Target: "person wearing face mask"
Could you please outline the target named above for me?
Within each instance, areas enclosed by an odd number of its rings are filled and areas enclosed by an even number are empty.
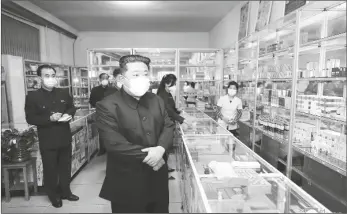
[[[186,119],[181,116],[180,117],[180,112],[176,107],[175,102],[173,96],[176,92],[176,83],[177,79],[175,75],[173,74],[166,74],[162,79],[159,86],[157,93],[157,95],[163,99],[167,112],[169,116],[173,122],[179,122],[181,125],[185,120]],[[169,178],[170,180],[174,180],[175,178],[171,176]],[[168,172],[172,172],[175,170],[173,169],[169,169]]]
[[[175,103],[173,96],[176,92],[176,83],[177,79],[175,75],[173,74],[166,74],[162,79],[159,86],[157,93],[158,96],[162,98],[164,102],[169,116],[174,122],[176,121],[180,123],[181,125],[184,121],[184,118],[180,116],[180,111],[176,108]]]
[[[183,96],[186,101],[188,97],[187,94],[188,90],[190,86],[190,84],[187,80],[186,82],[185,80],[183,88],[184,96]]]
[[[115,68],[113,72],[113,77],[115,78],[116,82],[116,86],[117,90],[120,90],[121,89],[123,85],[122,83],[119,79],[121,73],[121,69],[118,67],[119,68]]]
[[[101,101],[105,97],[112,94],[117,91],[117,89],[109,85],[109,75],[105,73],[103,73],[99,75],[100,86],[95,87],[91,90],[90,99],[89,101],[92,107],[95,108],[97,102]],[[100,156],[106,153],[106,151],[103,145],[102,138],[101,140],[99,136],[99,149],[98,156]]]
[[[187,92],[186,90],[187,96],[186,103],[188,107],[191,105],[192,105],[196,106],[197,90],[195,88],[196,84],[195,82],[191,82],[189,87],[187,87]]]
[[[110,201],[111,205],[112,213],[168,213],[169,199],[167,155],[167,151],[172,147],[173,139],[174,124],[169,117],[162,99],[158,96],[148,91],[150,86],[150,81],[148,77],[150,66],[150,59],[146,57],[138,55],[128,55],[120,58],[119,62],[121,70],[121,74],[119,79],[123,84],[121,90],[107,97],[96,104],[96,123],[99,131],[99,135],[103,140],[107,153],[106,176],[100,193],[100,197]]]
[[[240,98],[236,97],[238,90],[239,86],[238,85],[235,81],[232,81],[228,83],[227,91],[227,95],[220,97],[217,104],[217,109],[218,123],[225,127],[236,137],[238,137],[238,131],[237,133],[238,125],[237,123],[238,121],[242,115],[242,102]]]
[[[66,199],[70,201],[76,201],[80,199],[77,196],[73,195],[70,189],[71,170],[72,136],[69,122],[74,115],[76,110],[68,90],[56,88],[57,82],[55,69],[48,65],[40,65],[37,70],[37,74],[41,79],[42,87],[36,91],[29,92],[26,97],[25,106],[25,110],[26,120],[29,124],[37,126],[40,153],[42,158],[44,179],[44,186],[49,199],[54,207],[58,208],[62,206],[62,199]],[[59,188],[57,192],[57,184]]]

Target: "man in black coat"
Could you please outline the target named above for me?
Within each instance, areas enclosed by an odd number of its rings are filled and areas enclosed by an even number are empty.
[[[148,76],[150,59],[137,55],[124,56],[120,60],[120,65],[122,72],[119,78],[123,84],[121,90],[105,98],[96,104],[97,125],[99,129],[99,134],[105,144],[107,152],[107,163],[106,176],[99,196],[110,201],[113,213],[142,213],[153,212],[168,213],[169,199],[167,159],[166,151],[172,146],[174,125],[166,112],[163,100],[154,94],[147,92],[149,87],[149,81]]]
[[[54,87],[57,85],[56,72],[54,68],[48,65],[43,65],[38,68],[37,73],[40,78],[41,76],[42,87],[36,91],[29,92],[26,98],[25,109],[27,123],[37,126],[39,141],[40,152],[42,157],[44,180],[44,185],[48,196],[53,206],[57,208],[62,206],[62,199],[66,199],[72,201],[77,201],[79,198],[71,193],[70,187],[71,171],[72,135],[69,122],[76,112],[73,102],[68,90],[56,88]],[[57,192],[57,184],[61,192]]]
[[[105,73],[101,73],[99,76],[100,85],[95,87],[91,90],[90,99],[90,101],[89,101],[92,107],[95,108],[97,102],[101,101],[101,100],[117,91],[117,89],[110,86],[109,79],[109,75]],[[99,138],[99,149],[98,156],[105,154],[105,152],[106,152],[103,144],[102,139]]]

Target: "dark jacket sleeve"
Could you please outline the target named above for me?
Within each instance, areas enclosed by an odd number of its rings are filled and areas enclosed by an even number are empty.
[[[172,104],[170,104],[169,100],[170,98],[166,95],[162,93],[161,93],[159,94],[158,94],[162,99],[164,102],[167,113],[172,120],[175,121],[179,122],[181,125],[184,121],[184,118],[180,116],[177,110],[174,105],[174,103]]]
[[[72,117],[74,116],[76,112],[76,108],[75,108],[72,96],[70,95],[68,90],[66,90],[67,104],[67,111],[66,109],[65,113],[71,115]]]
[[[100,137],[103,141],[105,147],[108,152],[116,154],[120,158],[124,160],[129,162],[140,161],[142,162],[147,155],[148,154],[140,150],[146,148],[140,145],[133,144],[126,139],[123,135],[119,133],[119,128],[116,113],[116,106],[112,104],[109,100],[105,100],[97,103],[96,106],[96,124],[98,128]]]
[[[27,96],[26,95],[25,108],[26,120],[28,124],[39,126],[51,125],[52,123],[50,120],[50,116],[52,115],[46,114],[39,114],[37,111],[37,109],[35,104],[35,100],[36,92],[32,93],[29,92]]]
[[[94,109],[96,106],[96,87],[94,87],[91,91],[90,98],[89,102]]]
[[[159,103],[164,119],[164,126],[157,143],[158,146],[162,146],[165,150],[166,151],[171,148],[173,144],[174,130],[175,125],[172,121],[168,115],[166,108],[165,110],[165,105],[163,100],[162,99],[158,97]]]

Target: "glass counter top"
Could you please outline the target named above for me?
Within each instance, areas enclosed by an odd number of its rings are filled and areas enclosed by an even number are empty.
[[[232,136],[205,136],[201,137],[193,136],[182,137],[187,151],[185,154],[191,157],[186,159],[193,161],[192,167],[196,177],[201,182],[202,194],[206,195],[209,207],[212,213],[220,212],[225,213],[301,213],[311,210],[317,212],[329,212],[311,197],[306,195],[308,194],[267,163],[246,147],[239,141]]]
[[[202,212],[221,213],[314,213],[331,212],[322,205],[298,186],[246,146],[226,130],[220,127],[215,121],[206,119],[196,118],[195,127],[181,125],[183,143],[180,147],[180,151],[178,155],[182,155],[180,169],[183,173],[183,186],[181,190],[184,196],[182,197],[187,201],[183,203],[185,209],[191,212],[204,211]],[[199,111],[190,110],[191,115],[200,113]]]
[[[181,131],[183,136],[195,136],[214,135],[230,135],[230,132],[218,125],[218,123],[211,119],[206,119],[208,118],[202,119],[194,118],[192,122],[193,123],[189,125],[185,124],[181,126]]]
[[[217,135],[213,136],[189,136],[182,138],[192,159],[196,168],[198,174],[202,177],[208,177],[213,170],[208,165],[213,161],[222,162],[226,162],[230,163],[233,168],[241,168],[254,169],[258,173],[265,173],[274,172],[275,170],[271,165],[261,159],[258,155],[253,152],[247,147],[242,144],[242,143],[232,136],[224,136]]]
[[[189,117],[193,117],[197,119],[211,119],[211,117],[210,117],[204,113],[200,111],[191,111],[183,110],[181,114],[181,116],[185,118]]]
[[[208,203],[213,213],[296,213],[320,213],[328,211],[316,204],[312,208],[312,202],[305,198],[301,197],[299,193],[292,188],[292,183],[283,176],[275,175],[271,177],[269,176],[261,176],[251,170],[235,170],[237,176],[220,180],[216,178],[201,178],[202,185],[207,197]]]

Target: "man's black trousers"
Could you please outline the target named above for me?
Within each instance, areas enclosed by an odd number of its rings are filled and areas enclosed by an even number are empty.
[[[47,194],[50,200],[53,201],[60,197],[68,197],[71,193],[70,187],[71,173],[71,167],[72,147],[70,143],[68,146],[56,149],[40,149],[41,157],[42,157],[44,180],[44,186]]]

